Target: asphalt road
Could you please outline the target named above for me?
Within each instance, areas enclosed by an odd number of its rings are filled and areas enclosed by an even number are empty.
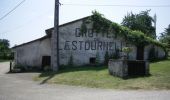
[[[9,74],[5,73],[8,71],[9,67],[9,62],[4,62],[6,63],[0,63],[0,100],[170,100],[170,91],[164,90],[158,91],[160,90],[145,91],[147,90],[139,90],[135,91],[129,90],[116,90],[102,89],[98,89],[81,87],[62,85],[58,85],[40,84],[40,82],[36,82],[32,81],[32,76],[33,76],[39,73],[27,73]]]

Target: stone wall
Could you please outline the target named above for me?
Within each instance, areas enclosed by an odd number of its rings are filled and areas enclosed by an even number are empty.
[[[132,49],[132,50],[129,54],[128,59],[132,60],[136,60],[137,52],[137,47],[134,45],[130,44],[126,45]]]
[[[111,59],[110,61],[109,59],[108,68],[109,74],[115,76],[123,78],[127,78],[133,76],[147,75],[151,74],[149,72],[149,63],[148,61],[136,60],[117,60]]]
[[[108,66],[109,74],[114,75],[112,76],[122,77],[123,78],[128,76],[128,70],[127,61],[123,60],[111,60],[113,59],[109,60]]]
[[[161,47],[159,47],[155,45],[150,44],[150,45],[145,46],[144,53],[144,60],[148,60],[149,58],[149,53],[152,48],[154,48],[155,52],[155,57],[159,59],[161,59],[165,57],[165,52],[163,48]],[[153,50],[153,52],[154,52],[154,51]]]
[[[15,59],[16,64],[18,64],[24,66],[40,67],[41,67],[42,61],[42,56],[51,56],[51,47],[50,42],[51,44],[50,40],[51,42],[50,38],[46,38],[46,39],[34,41],[35,42],[31,42],[27,44],[14,48],[13,50],[15,58],[14,61]]]
[[[163,48],[156,46],[155,45],[156,52],[159,54],[157,54],[159,59],[165,58],[166,53],[165,52]]]
[[[60,52],[60,64],[63,65],[67,65],[70,59],[71,55],[73,56],[73,64],[76,65],[80,65],[89,64],[90,62],[90,58],[96,58],[97,53],[99,57],[100,63],[103,63],[104,61],[104,57],[107,50],[110,55],[112,54],[116,51],[114,50],[117,49],[121,50],[124,45],[126,45],[126,44],[122,38],[118,37],[116,37],[112,34],[108,34],[96,33],[92,31],[92,29],[91,24],[88,24],[87,27],[87,32],[83,34],[81,33],[80,32],[80,28],[82,24],[82,20],[76,22],[62,26],[59,30],[60,34]]]
[[[83,34],[81,33],[80,32],[80,28],[83,22],[83,20],[79,20],[59,26],[59,49],[60,65],[68,65],[71,55],[73,58],[73,64],[79,66],[79,65],[83,65],[90,64],[90,59],[93,58],[99,61],[99,63],[103,63],[105,59],[104,57],[105,57],[106,52],[108,52],[110,56],[114,54],[116,50],[119,50],[120,57],[124,54],[121,51],[123,47],[127,46],[132,48],[132,52],[129,53],[129,57],[127,57],[131,60],[136,60],[137,51],[137,47],[133,45],[126,42],[122,37],[116,36],[114,34],[104,33],[96,33],[92,31],[92,25],[90,24],[87,25],[87,32]],[[55,43],[51,42],[51,38],[42,38],[44,39],[39,39],[35,41],[24,44],[26,45],[21,45],[15,48],[14,47],[15,55],[15,61],[22,65],[35,66],[41,66],[42,60],[42,56],[51,56],[51,52],[53,55],[52,57],[55,57],[53,53],[51,51],[51,46],[53,43],[53,51],[54,53],[56,48],[55,46],[54,48]],[[164,50],[160,47],[155,46],[151,45],[149,45],[145,47],[144,52],[144,59],[147,60],[148,58],[149,52],[152,47],[154,47],[158,54],[157,54],[159,58],[164,58],[165,54]]]

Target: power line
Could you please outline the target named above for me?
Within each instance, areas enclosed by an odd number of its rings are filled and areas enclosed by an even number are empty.
[[[121,7],[170,7],[170,5],[109,5],[105,4],[107,5],[100,4],[102,5],[98,4],[62,4],[60,5],[69,6],[108,6]]]
[[[47,11],[31,19],[27,21],[21,25],[19,25],[9,30],[2,32],[0,32],[0,34],[5,34],[10,32],[15,31],[23,27],[24,27],[29,24],[33,22],[37,22],[33,20],[37,20],[38,19],[39,20],[44,17],[43,15],[47,15],[45,14],[49,13],[50,10],[47,10]],[[43,17],[41,17],[42,15]]]
[[[3,16],[0,18],[0,20],[4,19],[6,17],[11,13],[23,3],[27,0],[24,0],[22,1],[11,10]]]

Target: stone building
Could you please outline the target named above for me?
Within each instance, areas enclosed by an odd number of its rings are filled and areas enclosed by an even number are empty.
[[[94,64],[97,62],[102,64],[105,60],[105,56],[107,52],[110,56],[115,56],[118,52],[119,56],[122,54],[122,48],[126,46],[131,47],[132,51],[129,55],[129,59],[134,60],[148,60],[150,50],[155,47],[155,52],[157,56],[157,58],[164,58],[165,54],[165,51],[160,47],[153,44],[149,44],[142,49],[138,48],[134,45],[129,43],[122,37],[107,33],[106,34],[98,33],[93,32],[91,23],[90,25],[89,23],[87,27],[87,31],[85,34],[81,34],[80,29],[81,26],[84,20],[88,18],[89,17],[85,17],[59,26],[59,51],[60,65],[68,65],[71,59],[73,64],[73,65],[78,66],[83,65]],[[53,55],[51,51],[52,44],[51,41],[51,37],[54,30],[53,28],[46,30],[46,34],[44,37],[13,47],[14,55],[15,60],[14,58],[15,63],[24,66],[40,67],[47,65],[51,66],[50,65],[51,55]]]

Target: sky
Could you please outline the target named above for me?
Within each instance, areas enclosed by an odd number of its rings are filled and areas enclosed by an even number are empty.
[[[155,13],[157,16],[157,23],[156,30],[157,36],[167,28],[170,23],[170,6],[168,7],[139,7],[117,6],[93,6],[96,5],[127,5],[148,6],[152,5],[155,6],[166,5],[170,5],[170,0],[60,0],[61,5],[59,9],[59,23],[61,24],[65,23],[81,18],[88,16],[92,14],[91,12],[95,10],[101,13],[108,19],[119,24],[121,24],[122,20],[124,17],[128,12],[139,13],[139,12],[151,9],[150,14],[150,16],[154,16]],[[39,38],[45,35],[45,30],[50,28],[54,26],[54,4],[55,0],[25,0],[25,2],[20,5],[20,6],[7,16],[4,19],[0,20],[0,39],[8,39],[10,42],[10,47],[31,41],[32,40]],[[0,0],[0,18],[10,11],[12,9],[23,0]],[[76,5],[65,5],[67,4],[78,4]],[[90,6],[83,6],[79,4],[88,5]]]

